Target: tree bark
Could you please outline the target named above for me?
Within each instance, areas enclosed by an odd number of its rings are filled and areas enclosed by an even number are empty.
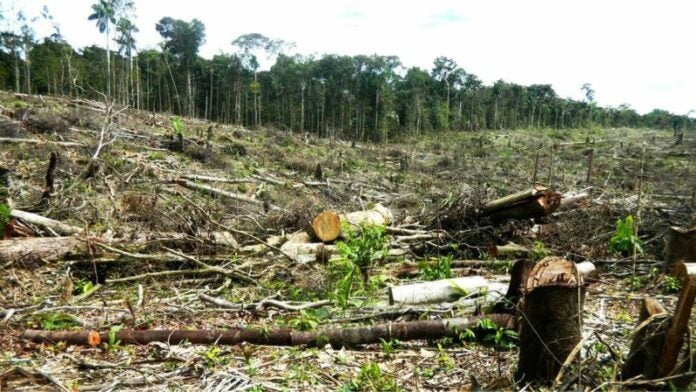
[[[281,328],[268,330],[252,327],[221,330],[123,330],[116,332],[115,337],[122,345],[129,344],[142,345],[154,342],[161,342],[171,344],[179,344],[185,342],[196,344],[236,345],[244,342],[254,344],[277,346],[300,346],[321,347],[329,343],[334,347],[374,344],[383,341],[398,340],[402,341],[430,339],[434,340],[446,337],[458,338],[460,333],[468,329],[476,329],[480,320],[489,319],[503,327],[509,327],[513,321],[513,316],[508,314],[490,314],[464,318],[387,323],[351,328],[337,328],[313,331],[298,331],[288,328]],[[94,332],[70,331],[25,330],[21,338],[40,343],[54,344],[64,342],[70,345],[90,345],[90,337],[94,343]],[[99,333],[99,341],[103,342],[108,341],[109,332]]]
[[[643,301],[636,329],[632,332],[633,338],[629,353],[622,370],[621,378],[625,380],[641,375],[649,379],[658,377],[658,361],[661,350],[669,324],[669,315],[663,306],[656,300],[647,296]]]
[[[581,340],[582,312],[585,290],[582,277],[577,270],[574,263],[558,257],[547,257],[536,264],[530,273],[526,283],[525,294],[521,308],[523,319],[520,332],[520,350],[517,377],[526,381],[535,379],[543,383],[549,383],[553,381],[568,356]]]
[[[482,216],[489,216],[494,219],[498,220],[509,219],[521,219],[536,218],[548,215],[554,212],[560,205],[561,198],[560,194],[549,191],[544,187],[536,185],[530,189],[522,191],[516,193],[490,202],[484,205],[481,211]]]
[[[675,368],[680,351],[684,342],[685,333],[687,333],[689,320],[696,296],[696,275],[688,273],[694,271],[694,268],[689,268],[685,264],[681,263],[675,267],[675,271],[681,271],[682,285],[679,298],[660,354],[658,365],[659,376],[669,376]]]
[[[664,271],[668,272],[676,265],[681,262],[686,263],[691,263],[696,262],[696,228],[689,229],[673,226],[669,228],[667,236],[667,244],[665,248],[665,257],[663,267]]]
[[[80,251],[85,242],[76,237],[34,237],[32,238],[10,239],[0,241],[0,260],[11,262],[32,262],[41,260],[48,261],[57,260],[69,254]]]

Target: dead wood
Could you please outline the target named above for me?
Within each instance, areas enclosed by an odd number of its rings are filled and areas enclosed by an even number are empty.
[[[389,304],[415,304],[435,302],[443,302],[455,299],[462,296],[475,293],[489,287],[489,282],[484,278],[479,276],[466,277],[440,280],[399,286],[392,286],[388,288]]]
[[[503,327],[510,327],[513,322],[513,316],[508,314],[490,314],[463,318],[388,323],[348,328],[338,328],[310,331],[298,331],[288,328],[267,329],[252,327],[221,330],[125,330],[117,331],[114,337],[123,344],[143,345],[153,342],[161,342],[171,344],[179,344],[185,342],[196,344],[234,345],[244,343],[277,346],[299,346],[322,347],[328,343],[334,347],[353,346],[397,340],[402,341],[449,338],[456,338],[467,329],[475,330],[481,320],[488,319]],[[94,341],[95,332],[73,331],[47,331],[30,329],[23,332],[21,338],[39,343],[54,344],[61,342],[71,345],[80,345],[87,346]],[[109,338],[109,332],[99,333],[99,342],[106,342]]]
[[[690,272],[688,267],[681,263],[675,268],[681,272],[682,280],[682,285],[679,297],[665,340],[659,359],[658,368],[660,376],[669,376],[675,368],[680,351],[684,342],[684,338],[688,328],[688,324],[694,302],[696,298],[696,275],[688,273],[693,271],[693,267]]]
[[[54,141],[34,139],[0,137],[0,143],[6,143],[29,144],[40,145],[47,144],[54,145],[62,147],[84,147],[83,143],[60,141]]]
[[[663,266],[663,270],[667,272],[674,266],[679,263],[689,263],[696,262],[696,228],[689,229],[680,227],[671,226],[667,234],[667,243],[665,249],[665,257]]]
[[[208,194],[215,196],[227,198],[247,203],[262,206],[264,201],[259,200],[243,195],[226,191],[216,188],[211,187],[206,185],[194,183],[190,181],[183,179],[178,179],[173,181],[175,183],[189,189],[201,191]]]
[[[338,214],[334,211],[329,210],[320,213],[312,220],[311,225],[314,234],[321,242],[330,242],[336,240],[341,234],[341,222]]]
[[[637,325],[632,334],[633,338],[629,353],[622,369],[621,378],[625,380],[641,375],[649,379],[655,378],[659,375],[658,366],[658,361],[661,350],[669,324],[669,315],[660,302],[647,296],[643,301]]]
[[[552,192],[541,186],[536,185],[530,189],[518,192],[490,202],[484,205],[481,210],[481,216],[489,216],[494,220],[538,218],[552,214],[560,205],[561,197],[559,193]]]
[[[529,256],[530,250],[523,246],[510,242],[505,245],[501,245],[489,246],[488,251],[489,255],[494,258],[508,258],[506,259],[524,257]]]
[[[529,274],[525,287],[525,294],[521,308],[523,320],[520,332],[520,348],[517,377],[526,380],[534,379],[544,383],[552,382],[560,370],[569,355],[581,340],[582,320],[582,312],[585,290],[582,277],[577,270],[574,263],[559,257],[547,257],[536,264]]]
[[[44,227],[58,234],[66,235],[70,235],[78,233],[82,231],[82,229],[77,227],[66,224],[43,216],[28,212],[14,209],[9,212],[11,217],[23,220],[25,222]]]
[[[28,238],[20,238],[4,240],[0,241],[0,259],[4,262],[22,262],[49,261],[58,260],[72,253],[81,252],[85,244],[82,240],[76,237],[32,237]]]
[[[51,196],[54,191],[54,179],[55,171],[57,164],[57,155],[55,152],[51,152],[49,159],[49,165],[45,177],[46,184],[42,196],[42,202],[47,203]]]

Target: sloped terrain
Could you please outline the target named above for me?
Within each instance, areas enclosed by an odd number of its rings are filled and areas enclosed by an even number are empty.
[[[424,266],[406,274],[409,264],[445,258],[470,261],[469,266],[451,269],[455,276],[479,275],[504,282],[513,261],[494,259],[491,249],[512,242],[532,251],[532,259],[551,253],[577,262],[589,260],[596,263],[601,278],[589,286],[584,317],[582,365],[572,369],[556,388],[607,387],[618,382],[617,371],[629,345],[641,298],[651,294],[672,309],[678,288],[659,272],[664,233],[669,226],[691,226],[694,209],[696,137],[687,134],[682,145],[675,145],[671,132],[653,130],[599,129],[571,131],[530,130],[416,135],[382,146],[268,129],[252,130],[182,118],[179,136],[169,115],[110,108],[99,102],[0,93],[0,195],[12,209],[32,212],[82,229],[74,249],[62,255],[0,260],[0,317],[0,386],[9,390],[46,389],[106,390],[165,389],[238,390],[439,389],[509,389],[525,387],[514,383],[517,350],[497,342],[412,341],[339,348],[270,347],[244,344],[233,346],[152,343],[141,347],[122,344],[114,339],[94,348],[32,343],[19,338],[25,328],[112,331],[120,329],[224,329],[235,327],[311,329],[472,315],[486,309],[454,303],[408,306],[388,305],[386,287],[424,279]],[[371,209],[379,203],[392,211],[393,221],[386,231],[389,253],[370,267],[370,288],[355,293],[348,306],[339,307],[335,297],[336,277],[328,257],[295,258],[279,251],[280,245],[307,231],[312,217],[326,209],[347,212]],[[485,202],[531,187],[537,166],[536,181],[564,194],[593,185],[593,199],[537,220],[495,221],[472,214]],[[636,259],[614,255],[607,247],[617,220],[638,211],[643,253]],[[5,223],[5,238],[52,236],[51,230],[15,218]],[[328,304],[297,311],[264,304],[270,298],[292,306],[329,300]],[[47,193],[46,175],[51,153],[58,155],[52,190]],[[97,160],[93,160],[103,130],[105,136]],[[205,301],[203,295],[227,302]]]

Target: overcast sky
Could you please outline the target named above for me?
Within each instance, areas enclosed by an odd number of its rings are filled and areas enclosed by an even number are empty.
[[[696,1],[550,0],[546,1],[492,0],[471,1],[455,0],[398,1],[384,0],[250,0],[243,1],[197,0],[192,1],[136,0],[139,49],[156,47],[161,40],[154,25],[163,15],[186,20],[197,18],[206,25],[206,42],[199,53],[204,57],[232,50],[230,42],[241,34],[254,32],[296,43],[295,52],[303,54],[377,54],[398,56],[405,67],[418,66],[429,70],[435,57],[446,56],[455,59],[462,68],[476,75],[488,84],[500,79],[521,84],[548,83],[563,97],[582,98],[581,84],[592,83],[599,105],[616,106],[626,103],[643,114],[658,107],[683,115],[696,107]],[[104,45],[104,38],[87,18],[93,0],[15,0],[15,11],[21,8],[31,17],[46,3],[69,43],[78,48],[93,44]],[[49,28],[37,28],[40,35],[48,33]],[[13,0],[1,0],[6,8]]]

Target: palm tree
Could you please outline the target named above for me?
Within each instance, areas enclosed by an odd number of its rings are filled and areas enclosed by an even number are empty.
[[[116,9],[118,8],[118,0],[97,0],[99,1],[91,6],[93,13],[89,15],[88,20],[96,20],[96,25],[98,28],[100,33],[106,33],[107,68],[107,96],[111,97],[110,82],[111,71],[110,60],[109,35],[110,31],[110,24],[115,22]]]
[[[116,26],[116,30],[118,34],[116,41],[119,46],[119,53],[123,55],[125,54],[129,61],[128,78],[128,87],[130,91],[130,95],[129,100],[132,99],[133,89],[133,51],[136,47],[136,41],[134,36],[139,30],[132,22],[131,20],[126,17],[120,17]]]

